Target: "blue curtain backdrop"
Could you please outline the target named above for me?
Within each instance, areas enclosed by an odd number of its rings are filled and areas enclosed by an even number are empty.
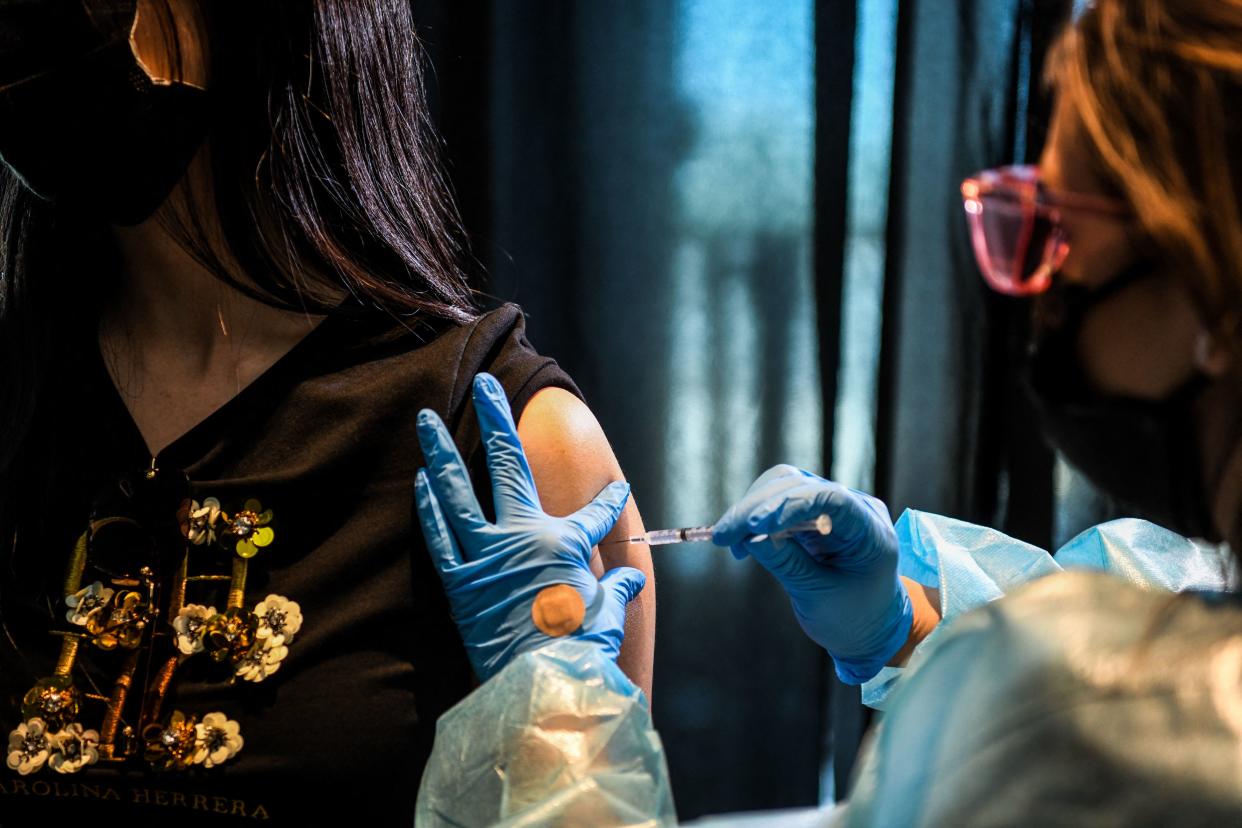
[[[494,294],[520,302],[530,312],[532,339],[567,366],[610,435],[649,527],[711,523],[760,471],[780,460],[820,468],[822,426],[811,259],[813,164],[813,12],[810,2],[632,0],[628,2],[555,5],[546,16],[531,14],[530,4],[502,3],[493,7],[490,97],[496,107],[488,129],[493,187],[485,251]],[[659,594],[655,716],[668,750],[682,814],[815,800],[818,790],[823,656],[801,636],[775,583],[720,550],[704,545],[655,550]]]
[[[1068,12],[1069,0],[856,0],[488,0],[467,5],[427,0],[414,4],[434,71],[431,92],[486,293],[527,309],[533,343],[570,370],[611,438],[649,527],[710,523],[769,464],[788,461],[879,493],[895,511],[914,505],[1006,528],[1043,545],[1094,516],[1095,507],[1074,509],[1081,483],[1044,448],[1014,382],[1025,309],[987,295],[969,257],[957,193],[961,177],[983,167],[1035,157],[1048,111],[1038,80],[1043,51]],[[812,804],[844,794],[866,716],[853,689],[836,684],[824,655],[802,636],[779,589],[758,567],[705,545],[655,550],[659,601],[654,715],[667,749],[679,815]]]

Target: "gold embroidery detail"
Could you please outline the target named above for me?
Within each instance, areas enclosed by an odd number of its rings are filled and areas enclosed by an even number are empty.
[[[180,711],[175,711],[167,725],[153,723],[147,726],[143,735],[145,746],[144,758],[155,768],[166,770],[182,770],[193,763],[197,738],[196,728],[197,720],[194,716],[187,716]]]
[[[273,542],[272,512],[253,499],[230,517],[213,497],[202,504],[187,500],[175,514],[187,543],[170,582],[158,580],[151,566],[132,572],[110,572],[97,563],[94,570],[106,578],[81,587],[98,531],[116,523],[143,527],[134,519],[120,516],[93,520],[75,543],[65,572],[65,619],[76,629],[52,631],[63,639],[54,674],[36,683],[23,697],[22,713],[25,721],[10,733],[9,766],[24,776],[47,766],[69,774],[97,761],[120,762],[139,755],[156,768],[178,770],[197,764],[210,768],[231,759],[244,745],[238,724],[217,711],[199,717],[176,710],[165,722],[160,712],[180,664],[200,651],[231,667],[231,678],[257,682],[276,672],[303,620],[298,604],[278,595],[269,595],[251,611],[244,608],[249,559]],[[108,694],[81,691],[73,681],[84,639],[100,650],[117,652],[122,661]],[[212,541],[230,552],[230,574],[190,573],[194,548]],[[229,582],[224,612],[186,602],[188,584]],[[85,729],[76,720],[86,702],[103,705],[104,715],[99,731]],[[124,721],[134,689],[139,690],[138,728]],[[163,624],[155,625],[162,612],[168,616]],[[254,814],[267,817],[261,804]],[[213,561],[209,551],[201,560]]]

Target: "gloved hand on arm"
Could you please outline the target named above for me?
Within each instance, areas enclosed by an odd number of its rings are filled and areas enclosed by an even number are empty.
[[[914,618],[910,598],[897,573],[898,550],[896,534],[886,506],[878,499],[785,464],[768,470],[753,483],[743,498],[726,512],[714,527],[713,543],[729,547],[737,558],[752,557],[770,571],[785,588],[803,631],[831,654],[841,681],[858,685],[873,677],[906,643]],[[801,531],[782,539],[773,536],[786,529],[826,514],[832,519],[832,530],[826,535]]]
[[[645,696],[614,664],[623,639],[626,605],[644,587],[644,574],[625,566],[596,579],[589,566],[593,547],[612,529],[629,496],[629,485],[614,482],[574,515],[560,518],[545,515],[502,388],[490,375],[476,377],[473,397],[486,453],[496,511],[495,523],[485,519],[453,440],[434,412],[419,412],[418,431],[427,466],[416,478],[416,505],[428,546],[475,671],[485,683],[438,719],[433,751],[422,777],[415,821],[419,826],[506,825],[676,825],[676,819],[660,741],[652,726]],[[562,611],[576,602],[577,613]]]
[[[544,513],[503,389],[495,378],[481,373],[474,380],[473,397],[487,458],[496,514],[495,524],[487,521],[473,490],[467,469],[442,421],[432,410],[422,410],[418,416],[418,435],[427,465],[416,476],[416,506],[426,541],[475,672],[484,682],[518,655],[541,647],[560,637],[596,644],[609,659],[616,659],[623,639],[626,606],[645,586],[645,574],[631,567],[618,567],[597,580],[589,566],[593,548],[611,530],[629,498],[629,484],[615,481],[575,514],[561,519]]]

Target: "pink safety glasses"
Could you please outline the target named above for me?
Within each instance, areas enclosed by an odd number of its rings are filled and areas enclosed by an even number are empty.
[[[1070,250],[1070,243],[1062,223],[1063,211],[1078,210],[1125,219],[1131,215],[1128,205],[1118,200],[1089,194],[1047,191],[1040,182],[1038,170],[1035,166],[1010,166],[980,172],[962,182],[961,189],[976,258],[985,280],[995,291],[1012,296],[1029,296],[1048,290],[1054,274],[1063,264]]]

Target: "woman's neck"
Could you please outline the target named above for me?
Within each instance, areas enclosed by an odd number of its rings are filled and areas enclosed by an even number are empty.
[[[164,229],[155,217],[137,226],[115,229],[121,264],[119,290],[105,308],[100,325],[100,345],[113,380],[153,455],[241,391],[307,335],[323,318],[269,307],[229,286],[198,262]]]
[[[1237,553],[1242,554],[1242,481],[1242,370],[1230,369],[1207,388],[1197,402],[1194,422],[1202,475],[1202,486],[1208,500],[1206,505],[1217,530],[1230,544]]]
[[[187,367],[209,364],[224,351],[236,356],[240,347],[249,352],[282,351],[314,327],[321,317],[278,309],[257,301],[225,283],[190,254],[153,217],[134,227],[116,227],[114,233],[120,253],[121,275],[119,290],[105,309],[103,327],[104,333],[121,334],[144,350],[155,348],[174,348]]]
[[[1215,523],[1238,557],[1242,562],[1242,442],[1238,442],[1228,453],[1218,485],[1212,496],[1210,505]]]

